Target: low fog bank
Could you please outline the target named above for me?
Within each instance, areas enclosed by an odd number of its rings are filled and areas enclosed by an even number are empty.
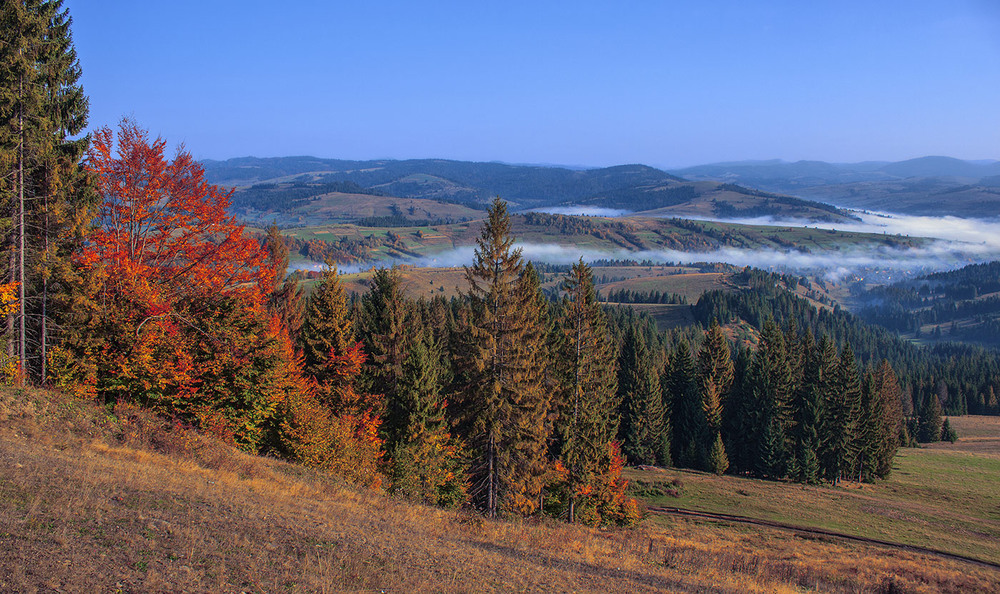
[[[632,211],[611,208],[575,205],[568,205],[566,206],[560,206],[542,207],[531,209],[526,212],[533,212],[557,215],[586,216],[615,218],[630,215]]]
[[[776,219],[772,217],[762,217],[738,219],[701,218],[691,217],[696,220],[766,226],[816,228],[852,232],[899,235],[913,237],[925,237],[949,241],[983,245],[990,251],[1000,254],[1000,219],[975,219],[950,216],[934,217],[871,212],[853,212],[862,220],[858,222],[815,222],[798,219]]]
[[[932,238],[937,240],[918,247],[900,248],[873,245],[844,247],[840,249],[806,251],[725,247],[707,251],[651,250],[642,251],[582,249],[572,245],[517,243],[526,259],[553,264],[569,264],[582,259],[587,262],[604,259],[648,260],[652,262],[686,264],[720,262],[738,266],[748,266],[777,271],[813,275],[837,282],[851,276],[879,282],[889,282],[936,271],[956,269],[969,264],[1000,259],[1000,220],[965,219],[951,216],[937,217],[859,213],[862,221],[854,223],[820,223],[764,217],[749,219],[698,219],[742,224],[810,228]],[[464,246],[419,258],[374,263],[378,266],[405,264],[421,267],[453,267],[471,264],[474,256],[474,246]],[[373,263],[339,264],[341,273],[351,273],[369,269]],[[308,262],[293,265],[293,269],[320,270],[323,264]]]

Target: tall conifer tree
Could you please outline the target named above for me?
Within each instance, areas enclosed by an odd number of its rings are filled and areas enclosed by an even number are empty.
[[[702,399],[698,386],[695,366],[688,343],[682,340],[670,354],[667,385],[669,389],[671,406],[670,417],[672,433],[671,445],[673,462],[676,466],[704,469],[709,448],[714,441],[714,437],[707,439],[709,431]]]
[[[568,521],[574,522],[577,498],[584,493],[592,492],[599,478],[609,471],[612,460],[612,443],[618,428],[617,397],[613,350],[604,315],[596,296],[591,270],[581,259],[571,270],[564,284],[567,295],[560,317],[559,326],[562,337],[556,363],[559,381],[557,435],[560,445],[559,457],[567,471],[569,492]]]
[[[844,477],[850,474],[855,459],[854,442],[853,438],[858,420],[861,394],[860,380],[854,355],[849,345],[844,345],[833,373],[833,380],[826,395],[824,420],[823,443],[824,458],[822,462],[825,478],[836,484]],[[829,355],[825,351],[824,362]]]
[[[728,460],[721,435],[723,411],[734,379],[734,369],[727,340],[717,320],[713,319],[709,329],[706,333],[698,357],[698,384],[701,390],[702,406],[705,417],[706,432],[703,447],[709,454],[707,461],[710,470],[720,474],[725,471],[722,462],[728,467]]]
[[[31,2],[11,1],[0,4],[0,168],[0,197],[6,219],[1,230],[7,234],[7,281],[18,283],[20,310],[6,322],[9,334],[14,338],[7,353],[14,356],[29,379],[44,380],[52,333],[50,319],[60,314],[51,307],[53,294],[65,288],[65,284],[76,279],[69,255],[81,244],[91,222],[93,202],[83,188],[83,173],[78,166],[88,143],[88,138],[73,138],[85,128],[89,106],[78,81],[81,74],[70,31],[71,19],[59,0]]]
[[[526,277],[520,249],[515,249],[506,203],[496,197],[491,206],[477,243],[473,265],[467,268],[470,309],[464,330],[461,351],[462,378],[469,384],[460,392],[463,430],[473,454],[470,491],[474,503],[490,517],[506,512],[528,513],[535,509],[541,488],[540,479],[544,471],[550,397],[543,389],[545,362],[542,318],[545,314],[539,307],[537,279]]]
[[[664,401],[661,384],[653,367],[652,359],[644,338],[638,331],[634,324],[630,324],[626,330],[619,356],[618,375],[618,387],[621,415],[621,423],[619,431],[623,452],[630,464],[660,464],[666,466],[672,464],[670,453],[670,424],[664,410]]]

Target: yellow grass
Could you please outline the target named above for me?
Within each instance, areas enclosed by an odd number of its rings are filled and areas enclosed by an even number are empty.
[[[0,392],[0,591],[148,592],[157,591],[230,592],[331,592],[336,591],[455,592],[578,591],[609,592],[709,591],[714,592],[888,591],[919,592],[996,591],[1000,576],[988,570],[912,554],[798,538],[794,535],[677,520],[663,524],[646,523],[637,529],[596,529],[547,520],[487,521],[472,513],[443,511],[360,490],[291,464],[244,455],[199,437],[169,453],[153,439],[122,443],[114,438],[116,422],[104,409],[47,394]]]

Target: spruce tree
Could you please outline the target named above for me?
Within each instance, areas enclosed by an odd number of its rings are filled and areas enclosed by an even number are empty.
[[[660,464],[666,466],[672,463],[669,446],[670,426],[664,411],[664,400],[661,385],[653,366],[652,360],[644,338],[638,331],[634,324],[630,324],[626,330],[618,360],[618,388],[621,416],[619,432],[623,453],[630,464]]]
[[[776,478],[784,476],[787,472],[788,454],[786,447],[786,432],[792,379],[783,334],[772,319],[767,318],[751,369],[750,381],[755,409],[753,432],[756,442],[753,451],[756,456],[750,467],[758,475]]]
[[[369,392],[384,395],[387,407],[387,418],[382,428],[388,433],[400,430],[398,414],[401,402],[398,387],[399,381],[403,374],[403,363],[408,351],[410,337],[416,332],[407,323],[413,321],[412,306],[403,293],[399,268],[378,268],[372,276],[369,290],[360,299],[360,322],[357,326],[358,334],[368,356],[364,370],[365,383]]]
[[[559,443],[559,458],[568,472],[567,483],[569,492],[568,521],[574,522],[577,497],[582,493],[593,491],[602,476],[608,473],[612,460],[612,443],[618,428],[617,391],[612,344],[603,312],[597,298],[591,270],[581,259],[571,270],[564,283],[567,299],[562,309],[558,325],[561,334],[560,349],[555,359],[559,377],[557,436]]]
[[[922,443],[927,443],[939,441],[941,432],[942,422],[942,409],[940,401],[937,394],[931,393],[926,398],[920,411],[919,422],[918,440]]]
[[[697,377],[695,366],[688,343],[682,340],[671,353],[667,383],[670,394],[671,408],[670,417],[672,433],[672,456],[675,466],[705,469],[708,451],[706,435],[709,431],[706,421],[702,398],[698,390]]]
[[[81,74],[70,31],[71,19],[59,0],[33,2],[11,1],[0,4],[0,164],[0,207],[5,218],[0,228],[7,236],[6,280],[17,284],[19,311],[7,317],[8,355],[19,362],[20,369],[31,379],[45,381],[49,350],[53,342],[51,318],[67,318],[72,300],[62,296],[70,283],[79,282],[71,260],[72,252],[81,244],[91,222],[93,202],[83,183],[84,177],[79,164],[89,140],[75,137],[85,129],[89,105],[78,82]]]
[[[756,459],[755,446],[755,431],[757,411],[753,399],[751,379],[752,354],[749,348],[741,347],[737,351],[734,363],[734,377],[729,396],[724,403],[721,432],[730,465],[729,470],[735,473],[744,473],[751,470],[752,461]]]
[[[727,340],[716,319],[713,319],[709,329],[705,336],[698,357],[698,382],[701,392],[706,427],[704,449],[709,452],[709,470],[721,474],[728,466],[728,460],[725,455],[725,448],[721,436],[723,412],[734,379],[734,369]],[[720,464],[724,458],[726,464]]]
[[[905,445],[906,429],[901,406],[902,392],[894,372],[887,360],[883,360],[874,372],[876,398],[874,418],[867,421],[874,424],[876,439],[874,477],[887,478],[891,472],[893,460],[900,445]]]
[[[305,373],[315,379],[321,384],[329,379],[330,372],[328,365],[331,355],[342,356],[354,345],[354,337],[353,326],[344,290],[340,281],[336,263],[327,262],[320,281],[308,300],[299,343],[303,353]]]
[[[823,380],[822,374],[827,373],[820,361],[821,351],[816,348],[811,333],[807,333],[800,342],[802,360],[801,377],[793,396],[792,407],[792,419],[789,475],[796,481],[806,483],[815,483],[819,478],[819,431]]]
[[[845,345],[840,354],[833,375],[833,379],[826,394],[823,434],[823,467],[825,478],[836,484],[845,476],[849,476],[855,461],[854,438],[858,419],[861,394],[860,380],[854,355],[849,345]],[[824,364],[829,354],[825,349]]]
[[[409,344],[396,389],[395,420],[396,427],[385,444],[391,458],[391,491],[425,503],[454,507],[464,502],[467,488],[459,443],[449,433],[445,413],[445,403],[441,390],[442,361],[440,351],[426,328],[420,337]]]
[[[466,384],[458,395],[464,434],[473,456],[470,469],[472,502],[491,518],[503,512],[529,513],[536,508],[546,463],[545,454],[549,425],[550,396],[543,388],[546,357],[544,350],[544,312],[539,307],[537,278],[526,277],[520,249],[515,249],[510,220],[505,203],[497,197],[491,205],[477,243],[473,265],[467,268],[469,310],[465,317],[459,352],[462,379]]]

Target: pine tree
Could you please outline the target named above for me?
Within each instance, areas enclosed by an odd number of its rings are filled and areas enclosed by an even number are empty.
[[[619,432],[623,452],[630,464],[660,464],[666,466],[671,464],[669,443],[670,435],[670,426],[664,411],[664,401],[661,384],[654,369],[650,354],[644,338],[631,323],[627,328],[619,355],[618,372],[618,388],[621,416]]]
[[[592,493],[602,477],[609,472],[612,459],[612,442],[618,429],[617,390],[612,347],[603,312],[597,300],[591,270],[581,259],[571,270],[564,284],[567,300],[562,309],[558,326],[562,336],[556,362],[559,381],[557,435],[559,442],[559,459],[567,470],[568,506],[568,521],[574,522],[577,498],[586,493]]]
[[[329,261],[324,269],[320,281],[308,300],[300,338],[300,345],[303,352],[305,373],[321,384],[330,379],[327,364],[332,354],[340,356],[348,352],[354,343],[353,327],[344,290],[335,263]]]
[[[526,277],[520,250],[514,249],[510,218],[504,202],[497,197],[492,203],[477,243],[473,265],[466,269],[470,308],[463,331],[460,353],[463,380],[468,384],[459,394],[464,434],[473,456],[470,491],[474,504],[492,518],[503,512],[529,513],[537,507],[546,460],[545,454],[549,425],[550,396],[543,388],[545,365],[543,312],[539,308],[537,278]]]
[[[696,371],[688,343],[682,340],[671,353],[667,384],[669,389],[671,406],[670,418],[672,433],[672,456],[675,466],[705,469],[708,451],[706,436],[709,432],[701,395],[699,394]]]

